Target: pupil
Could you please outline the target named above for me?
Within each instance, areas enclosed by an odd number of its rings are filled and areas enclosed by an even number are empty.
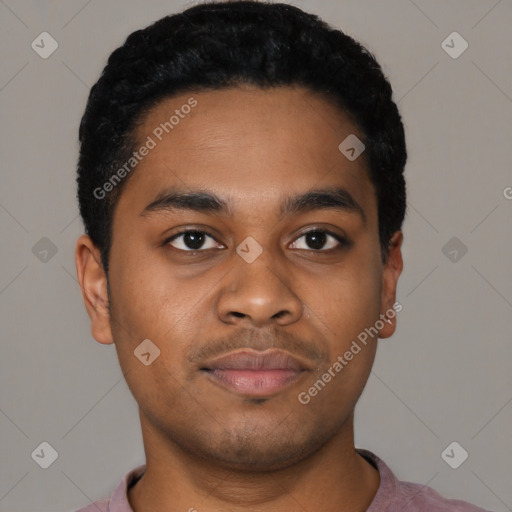
[[[204,239],[204,237],[202,233],[198,232],[189,232],[185,234],[184,239],[185,243],[189,248],[194,249],[198,249],[202,246]]]
[[[313,248],[316,249],[320,249],[324,246],[326,237],[326,233],[316,232],[311,232],[307,234],[308,245]]]

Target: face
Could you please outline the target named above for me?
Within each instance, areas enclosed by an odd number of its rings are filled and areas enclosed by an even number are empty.
[[[284,467],[310,456],[336,436],[346,435],[353,409],[366,383],[375,356],[377,337],[367,336],[367,344],[356,341],[395,304],[396,283],[402,267],[400,251],[401,232],[395,233],[386,264],[382,264],[378,233],[377,200],[363,156],[350,162],[337,147],[349,134],[364,135],[325,99],[301,88],[277,88],[265,91],[250,87],[180,95],[157,104],[137,129],[139,143],[151,147],[141,159],[121,194],[113,219],[113,243],[110,256],[110,314],[105,305],[109,299],[97,249],[84,234],[77,246],[77,269],[92,324],[92,334],[101,344],[114,342],[127,383],[139,406],[144,435],[159,439],[161,449],[171,446],[227,467],[267,470]],[[389,322],[378,321],[379,338],[390,337],[396,326],[392,316]],[[142,362],[134,353],[146,353]]]

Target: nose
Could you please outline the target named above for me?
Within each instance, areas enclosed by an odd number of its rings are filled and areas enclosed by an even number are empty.
[[[231,272],[227,274],[228,281],[223,288],[217,303],[218,316],[223,322],[238,325],[245,325],[249,327],[259,327],[277,325],[287,325],[297,322],[303,314],[303,304],[300,298],[293,292],[293,284],[290,278],[290,273],[285,271],[282,264],[280,267],[267,251],[263,252],[253,263],[248,263],[238,256],[234,255],[235,262]]]

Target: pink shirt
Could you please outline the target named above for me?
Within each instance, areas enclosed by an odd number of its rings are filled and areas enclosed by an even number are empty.
[[[418,484],[398,480],[387,465],[375,454],[367,450],[356,448],[357,452],[364,457],[377,468],[380,474],[380,485],[372,502],[366,512],[442,512],[446,511],[455,512],[490,512],[461,500],[444,498],[432,488]],[[127,498],[127,489],[133,485],[144,473],[145,465],[140,465],[125,474],[110,498],[97,501],[77,511],[78,512],[133,512]]]

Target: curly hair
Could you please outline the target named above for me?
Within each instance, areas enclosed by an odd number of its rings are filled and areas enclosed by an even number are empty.
[[[271,4],[253,0],[204,2],[172,16],[167,16],[129,35],[124,44],[112,53],[99,79],[91,89],[79,130],[80,148],[77,173],[77,197],[86,232],[100,251],[104,271],[108,273],[109,254],[112,243],[112,218],[117,201],[130,176],[114,187],[104,199],[93,192],[107,182],[117,167],[130,158],[135,148],[135,127],[159,101],[187,91],[215,90],[247,84],[264,88],[299,85],[321,94],[348,116],[364,135],[365,150],[363,154],[377,197],[380,247],[383,261],[387,258],[390,239],[394,232],[401,229],[406,209],[405,181],[403,173],[407,157],[404,129],[397,106],[392,99],[392,88],[375,58],[368,50],[349,36],[333,28],[318,17],[293,6],[282,3]]]

